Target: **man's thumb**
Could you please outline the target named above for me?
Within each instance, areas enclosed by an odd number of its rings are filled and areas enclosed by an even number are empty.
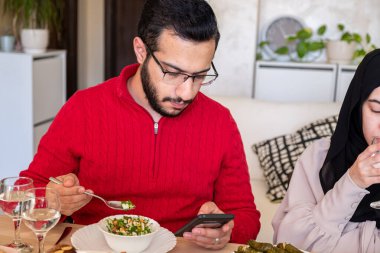
[[[75,185],[79,185],[79,181],[75,174],[70,173],[70,174],[65,175],[63,179],[63,185],[66,187],[71,187]]]

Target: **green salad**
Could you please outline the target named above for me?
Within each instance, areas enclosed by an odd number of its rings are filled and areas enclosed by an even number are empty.
[[[125,201],[121,201],[121,203],[122,209],[126,210],[130,210],[135,208],[136,206],[129,200]]]
[[[143,235],[148,234],[152,232],[152,228],[151,227],[152,225],[147,218],[139,216],[122,216],[124,217],[118,219],[116,218],[112,218],[106,219],[107,227],[108,231],[114,234],[120,235],[131,236]]]

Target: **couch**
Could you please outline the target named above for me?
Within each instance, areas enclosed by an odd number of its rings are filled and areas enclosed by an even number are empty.
[[[257,208],[261,213],[261,229],[256,240],[267,242],[272,242],[273,232],[271,221],[280,203],[274,203],[270,202],[266,195],[268,187],[257,157],[252,150],[252,144],[281,135],[292,133],[307,124],[319,119],[338,114],[341,104],[329,102],[280,102],[262,101],[246,97],[211,97],[229,109],[237,124],[241,134],[248,164],[252,189],[254,195]]]

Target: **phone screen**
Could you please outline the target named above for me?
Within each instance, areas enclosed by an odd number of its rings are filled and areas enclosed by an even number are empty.
[[[234,214],[200,214],[188,223],[178,230],[175,234],[177,236],[182,236],[184,232],[188,232],[192,230],[194,227],[211,228],[218,228],[222,226],[234,218]]]

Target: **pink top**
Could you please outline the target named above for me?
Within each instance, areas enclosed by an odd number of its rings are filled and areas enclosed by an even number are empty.
[[[319,178],[319,172],[325,159],[330,143],[330,139],[325,138],[315,142],[307,148],[300,158],[297,163],[286,195],[275,215],[272,224],[274,231],[274,242],[289,242],[302,249],[314,252],[370,253],[380,252],[380,232],[376,227],[376,222],[372,221],[357,223],[349,221],[361,199],[369,192],[365,189],[360,188],[353,182],[348,173],[345,173],[342,177],[329,192],[325,195],[322,189]]]

